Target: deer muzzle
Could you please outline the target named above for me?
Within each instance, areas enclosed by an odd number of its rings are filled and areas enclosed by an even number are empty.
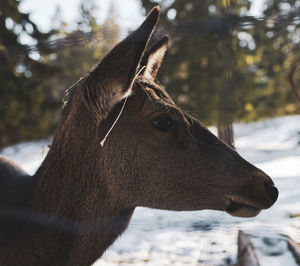
[[[247,197],[247,192],[242,196],[237,196],[233,195],[228,197],[228,203],[225,210],[228,213],[233,216],[240,217],[253,217],[257,215],[262,209],[266,209],[271,207],[276,201],[278,197],[278,190],[275,186],[273,182],[265,182],[263,188],[264,186],[264,197],[260,196],[255,196],[255,192],[253,197]]]

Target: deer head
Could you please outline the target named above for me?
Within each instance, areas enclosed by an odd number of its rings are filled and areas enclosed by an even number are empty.
[[[278,192],[270,178],[263,172],[239,156],[237,152],[210,132],[196,119],[178,107],[164,89],[155,82],[156,76],[167,48],[168,39],[166,36],[145,54],[144,51],[159,17],[159,8],[155,7],[141,26],[134,32],[112,49],[99,65],[73,87],[63,114],[62,121],[53,142],[52,149],[66,158],[64,169],[71,168],[76,169],[81,182],[93,184],[84,186],[82,190],[92,187],[95,201],[104,195],[97,195],[97,187],[105,188],[105,194],[112,202],[116,201],[125,209],[140,206],[171,210],[194,210],[211,209],[225,211],[234,216],[245,217],[255,216],[263,209],[269,208],[277,200]],[[107,137],[103,145],[103,138]],[[113,129],[107,134],[114,124]]]

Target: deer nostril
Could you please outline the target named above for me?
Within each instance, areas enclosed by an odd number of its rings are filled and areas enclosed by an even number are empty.
[[[271,201],[272,205],[275,203],[278,197],[278,193],[279,195],[277,188],[273,185],[275,184],[270,183],[266,183],[264,184],[265,188],[265,189]]]

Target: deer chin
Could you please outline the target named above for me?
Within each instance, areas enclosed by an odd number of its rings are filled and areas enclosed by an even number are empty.
[[[253,217],[257,215],[258,215],[261,210],[262,209],[252,206],[254,205],[249,205],[249,203],[242,202],[241,200],[237,201],[238,200],[229,199],[229,203],[225,209],[226,212],[231,215],[237,217],[245,217],[243,218],[249,217]]]

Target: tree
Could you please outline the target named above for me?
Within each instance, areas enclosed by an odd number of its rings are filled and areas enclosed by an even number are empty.
[[[171,30],[173,40],[169,53],[173,55],[168,59],[164,69],[162,79],[171,89],[170,93],[177,98],[178,102],[191,111],[198,111],[198,118],[209,124],[217,124],[219,136],[233,146],[232,122],[238,115],[238,109],[247,103],[247,97],[251,91],[253,83],[250,77],[254,75],[249,70],[245,55],[253,53],[249,46],[241,47],[238,36],[241,21],[240,14],[243,10],[248,9],[251,4],[247,1],[229,1],[214,1],[198,1],[194,0],[186,1],[174,1],[170,5],[164,6],[160,24],[165,31]],[[154,1],[142,0],[143,6],[147,9],[154,5]]]
[[[58,7],[51,25],[55,28],[48,33],[39,32],[38,28],[29,18],[29,14],[24,14],[19,11],[19,2],[14,0],[5,0],[0,3],[0,57],[1,61],[0,70],[0,80],[1,84],[0,97],[0,147],[20,141],[29,140],[48,136],[52,133],[57,121],[58,114],[61,109],[61,99],[65,94],[65,90],[88,72],[93,65],[99,62],[111,44],[119,40],[119,29],[112,19],[106,21],[103,25],[99,25],[94,14],[96,7],[93,0],[82,1],[80,7],[80,16],[73,31],[63,20],[61,12]],[[23,44],[21,36],[25,34],[33,39],[35,44],[31,45]],[[103,39],[111,37],[109,41]]]
[[[173,40],[169,49],[170,57],[165,60],[160,78],[180,104],[192,112],[197,111],[198,117],[208,125],[213,124],[217,125],[220,137],[232,145],[232,122],[256,120],[266,117],[294,113],[298,110],[293,102],[290,91],[287,91],[287,70],[296,57],[292,54],[299,54],[299,13],[296,8],[298,1],[284,1],[276,0],[267,2],[267,7],[262,18],[251,17],[247,15],[252,2],[235,0],[227,1],[196,0],[182,1],[176,0],[174,1],[159,1],[162,6],[162,14],[158,34],[169,32]],[[141,0],[143,6],[148,10],[159,2],[151,0]],[[296,73],[294,79],[299,82]]]
[[[37,138],[48,132],[48,128],[47,124],[51,118],[50,112],[53,102],[44,97],[45,92],[42,87],[40,81],[52,75],[54,71],[51,67],[34,58],[39,56],[40,50],[44,49],[44,42],[50,38],[53,32],[45,33],[40,32],[36,24],[31,21],[29,15],[19,11],[19,1],[13,0],[3,0],[0,4],[0,81],[1,85],[0,96],[0,115],[1,119],[0,126],[0,147],[24,139],[28,139]],[[35,51],[31,51],[28,46],[22,43],[22,36],[26,36],[38,44],[35,46],[39,49]]]
[[[272,96],[273,106],[268,100],[267,102],[270,106],[268,111],[276,115],[285,114],[291,114],[300,111],[300,106],[297,102],[297,94],[300,83],[300,75],[297,66],[299,62],[300,54],[300,40],[299,36],[300,32],[300,26],[299,1],[291,0],[280,1],[275,0],[266,2],[266,8],[264,11],[264,20],[261,22],[254,35],[258,52],[261,56],[257,64],[269,87],[269,91],[273,91]],[[289,90],[290,85],[293,91]],[[281,97],[275,97],[276,94]]]
[[[96,7],[93,0],[82,1],[79,8],[80,14],[79,18],[76,23],[76,28],[71,31],[68,30],[67,25],[62,19],[59,8],[56,10],[55,19],[51,24],[56,25],[56,39],[66,40],[71,43],[71,45],[63,44],[63,49],[57,49],[54,53],[44,59],[46,63],[61,70],[48,82],[48,86],[51,87],[52,94],[58,101],[65,96],[65,91],[83,76],[87,74],[95,64],[97,64],[114,43],[119,40],[119,27],[114,22],[112,18],[104,23],[103,25],[99,25],[94,14]]]

